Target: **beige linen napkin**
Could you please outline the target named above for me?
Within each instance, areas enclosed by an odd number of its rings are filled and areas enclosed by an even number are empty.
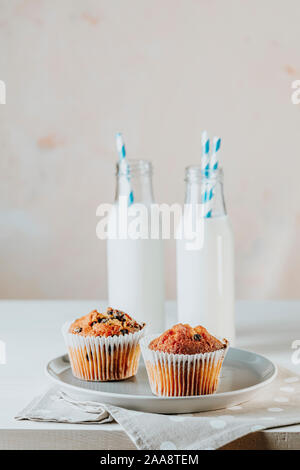
[[[118,422],[139,450],[159,450],[188,450],[217,449],[247,434],[264,429],[300,423],[300,376],[281,368],[276,379],[258,394],[255,399],[240,405],[221,410],[183,415],[164,415],[139,412],[93,402],[78,402],[65,393],[55,388],[50,389],[42,396],[34,400],[22,411],[17,415],[16,419],[24,419],[76,423],[104,423],[114,419]]]

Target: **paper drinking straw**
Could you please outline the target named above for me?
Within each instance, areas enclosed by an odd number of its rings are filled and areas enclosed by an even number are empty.
[[[212,215],[212,205],[213,193],[213,189],[211,186],[211,182],[210,184],[208,180],[207,182],[203,183],[205,184],[205,190],[203,194],[202,200],[203,206],[203,210],[202,212],[204,217],[206,218],[210,218]]]
[[[125,145],[123,137],[121,133],[117,133],[116,136],[116,145],[119,156],[120,163],[121,162],[126,162],[127,165],[126,156],[126,152]],[[129,189],[129,204],[130,206],[133,202],[134,201],[133,194],[132,189],[131,191],[129,176],[127,178]]]
[[[202,149],[201,162],[201,179],[204,183],[209,175],[209,162],[210,158],[209,156],[210,142],[208,136],[207,131],[202,131],[201,142]],[[206,183],[202,184],[202,188],[203,188],[201,197],[201,201],[203,205],[203,214],[204,218],[208,212],[209,189]]]
[[[116,145],[119,156],[120,161],[122,161],[122,159],[126,158],[126,151],[123,137],[121,133],[117,133],[116,136]]]
[[[202,149],[201,168],[202,171],[205,172],[209,169],[209,152],[210,142],[207,133],[207,131],[203,131],[202,134],[201,141]]]
[[[218,167],[218,154],[221,144],[221,140],[218,136],[213,138],[213,147],[211,155],[209,153],[210,145],[206,130],[204,131],[201,138],[202,148],[201,168],[202,174],[202,178],[204,189],[202,192],[203,214],[204,218],[210,218],[212,215],[212,209],[215,183],[211,179]]]
[[[211,171],[213,171],[217,170],[218,166],[218,153],[220,149],[221,143],[221,139],[218,137],[214,137],[213,140],[213,151],[211,155],[210,161],[210,165],[209,166]]]
[[[214,172],[218,169],[219,162],[218,155],[220,149],[221,143],[221,139],[218,137],[214,137],[213,140],[213,150],[209,160],[209,179],[213,179],[214,176]],[[209,183],[208,182],[208,187],[206,192],[207,204],[205,217],[210,218],[212,214],[212,208],[214,193],[215,185],[215,181],[213,180]]]

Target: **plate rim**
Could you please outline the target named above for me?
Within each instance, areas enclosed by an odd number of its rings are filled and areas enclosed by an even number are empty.
[[[267,357],[252,351],[240,348],[230,347],[236,351],[240,351],[252,354],[261,358],[269,362],[269,363],[273,368],[273,373],[269,378],[257,384],[236,390],[218,393],[203,395],[181,396],[170,397],[166,396],[157,396],[153,394],[149,395],[136,395],[120,393],[114,393],[97,390],[86,389],[66,382],[62,382],[58,377],[53,375],[50,371],[50,363],[59,359],[68,354],[62,354],[48,361],[44,369],[45,373],[50,380],[61,385],[63,387],[89,394],[99,394],[99,396],[119,398],[131,400],[150,400],[148,399],[168,401],[169,399],[176,400],[193,400],[202,398],[203,399],[207,398],[214,399],[223,398],[240,394],[246,393],[257,390],[266,386],[272,382],[276,377],[278,373],[278,368],[276,364]]]

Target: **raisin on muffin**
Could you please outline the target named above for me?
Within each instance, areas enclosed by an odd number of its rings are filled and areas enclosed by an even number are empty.
[[[156,351],[166,352],[170,354],[185,354],[189,355],[194,354],[210,352],[226,348],[226,345],[213,336],[201,325],[193,327],[187,324],[177,324],[165,332],[157,338],[151,341],[149,348]]]
[[[96,309],[84,316],[74,321],[69,328],[70,333],[86,336],[92,336],[96,337],[100,336],[109,337],[124,335],[137,332],[144,328],[145,324],[144,323],[140,324],[127,314],[119,310],[108,307],[106,313],[99,313]]]

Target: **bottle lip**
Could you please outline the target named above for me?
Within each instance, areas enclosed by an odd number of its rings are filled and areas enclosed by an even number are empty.
[[[146,175],[151,175],[153,171],[152,163],[150,161],[141,159],[127,159],[127,158],[123,160],[116,163],[116,174],[117,176],[126,175],[124,176],[133,175],[139,175],[137,176]]]
[[[222,181],[223,179],[223,171],[222,167],[219,167],[215,170],[203,170],[201,166],[202,165],[191,165],[185,168],[185,181],[188,182],[193,182],[214,181]]]

